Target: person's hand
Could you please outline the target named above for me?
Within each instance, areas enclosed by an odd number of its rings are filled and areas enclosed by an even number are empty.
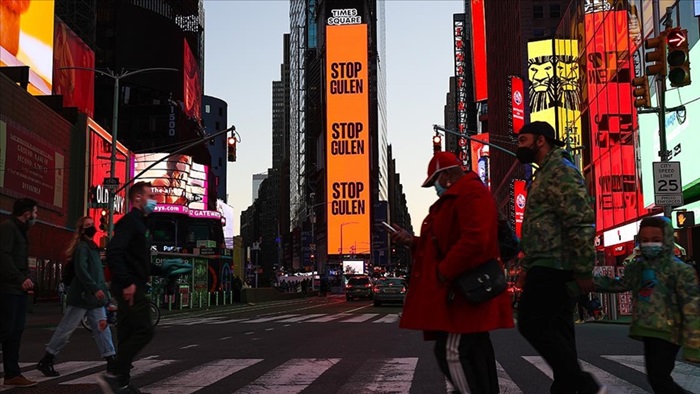
[[[104,331],[107,327],[107,321],[105,320],[99,320],[98,324],[98,328],[100,332]]]
[[[590,279],[576,279],[577,282],[582,294],[589,294],[587,293],[595,292],[595,284],[593,278],[588,278]]]
[[[24,291],[28,291],[34,288],[34,284],[31,279],[27,278],[21,285],[22,290]]]
[[[523,289],[525,285],[527,274],[527,272],[523,270],[519,270],[521,271],[518,273],[516,284],[515,286],[520,289]]]
[[[101,290],[99,290],[94,293],[95,297],[99,300],[103,300],[105,297],[105,295],[103,291]]]
[[[136,291],[136,287],[134,283],[122,290],[122,295],[125,301],[127,301],[131,307],[134,303],[134,295]]]
[[[411,246],[413,242],[413,235],[406,230],[394,223],[392,226],[397,231],[391,234],[391,238],[394,243],[401,245]]]

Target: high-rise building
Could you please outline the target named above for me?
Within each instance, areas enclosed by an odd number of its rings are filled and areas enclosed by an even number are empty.
[[[262,183],[268,177],[268,173],[266,172],[264,173],[253,174],[252,179],[252,195],[253,201],[257,200],[259,196],[259,190]]]
[[[211,164],[210,168],[214,176],[218,199],[227,202],[227,183],[226,179],[227,169],[227,135],[223,134],[208,141],[207,147],[211,156]],[[219,98],[203,95],[202,121],[205,132],[210,135],[229,127],[227,121],[227,103]]]

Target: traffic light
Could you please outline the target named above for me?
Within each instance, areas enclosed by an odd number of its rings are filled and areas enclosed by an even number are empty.
[[[668,69],[668,79],[672,87],[681,87],[690,85],[691,81],[690,77],[688,37],[688,32],[684,29],[676,28],[666,32],[666,39],[668,51],[667,59]]]
[[[662,32],[659,36],[646,39],[645,44],[645,48],[648,50],[645,56],[646,62],[654,62],[654,65],[647,65],[646,70],[648,75],[662,76],[666,76],[667,72],[666,53],[666,32]]]
[[[440,152],[442,149],[442,137],[439,135],[435,135],[432,140],[433,141],[433,145],[434,153]]]
[[[103,209],[100,213],[100,222],[99,229],[102,231],[106,231],[107,227],[107,211]]]
[[[677,227],[681,228],[694,227],[695,225],[695,219],[693,211],[677,211],[676,213]]]
[[[633,89],[634,105],[636,108],[651,107],[649,87],[649,83],[646,75],[635,78],[632,80],[634,88]]]
[[[231,162],[235,162],[236,160],[236,141],[235,137],[229,137],[227,143],[228,141],[228,161]]]

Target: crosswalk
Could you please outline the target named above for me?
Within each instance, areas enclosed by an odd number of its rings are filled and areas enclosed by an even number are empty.
[[[190,394],[201,390],[205,392],[249,394],[283,393],[287,394],[333,392],[344,394],[355,393],[388,393],[449,392],[451,386],[437,372],[434,359],[419,361],[419,357],[379,358],[367,358],[358,365],[357,360],[347,360],[340,358],[294,358],[286,360],[269,360],[258,358],[235,358],[217,359],[194,365],[191,361],[164,359],[153,355],[136,361],[132,374],[132,382],[142,387],[142,391],[157,394]],[[626,367],[625,377],[637,374],[643,377],[644,369],[643,355],[604,355],[594,360],[580,360],[584,369],[590,372],[613,393],[626,394],[647,394],[648,387],[640,387],[609,371],[621,368],[606,368],[603,364],[612,362],[618,366]],[[36,363],[22,363],[23,373],[27,378],[40,382],[40,387],[62,387],[68,389],[72,386],[94,384],[96,376],[104,369],[104,361],[67,361],[56,365],[56,369],[61,372],[61,376],[56,378],[45,377],[33,368]],[[692,393],[700,393],[700,367],[678,361],[673,374],[675,381]],[[498,374],[502,393],[515,394],[534,390],[524,382],[515,382],[505,368],[499,363]],[[540,356],[523,356],[515,358],[521,365],[515,367],[512,361],[507,364],[514,368],[524,368],[526,364],[533,366],[551,380],[552,372]],[[426,379],[435,387],[426,388]],[[9,391],[7,387],[0,386],[0,392]],[[549,387],[543,387],[541,392],[547,391]],[[328,386],[330,381],[335,386]],[[532,381],[528,375],[527,382]]]
[[[281,314],[265,316],[245,318],[230,318],[225,316],[207,317],[185,317],[164,319],[158,324],[162,326],[182,326],[205,325],[221,325],[233,323],[242,324],[273,323],[326,323],[330,322],[347,323],[360,323],[397,324],[399,320],[399,315],[395,313],[389,314],[367,313],[348,313],[326,314],[318,313],[316,314]]]

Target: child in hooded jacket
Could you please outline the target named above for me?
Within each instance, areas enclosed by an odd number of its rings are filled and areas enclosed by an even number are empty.
[[[673,228],[669,219],[664,217],[650,217],[642,220],[638,236],[641,254],[628,264],[621,278],[595,277],[596,291],[618,293],[632,290],[633,296],[633,315],[629,333],[630,337],[643,342],[647,378],[655,394],[688,393],[674,382],[671,375],[679,349],[683,348],[683,359],[692,362],[700,362],[700,289],[697,275],[692,266],[686,264],[674,256],[675,245]]]

